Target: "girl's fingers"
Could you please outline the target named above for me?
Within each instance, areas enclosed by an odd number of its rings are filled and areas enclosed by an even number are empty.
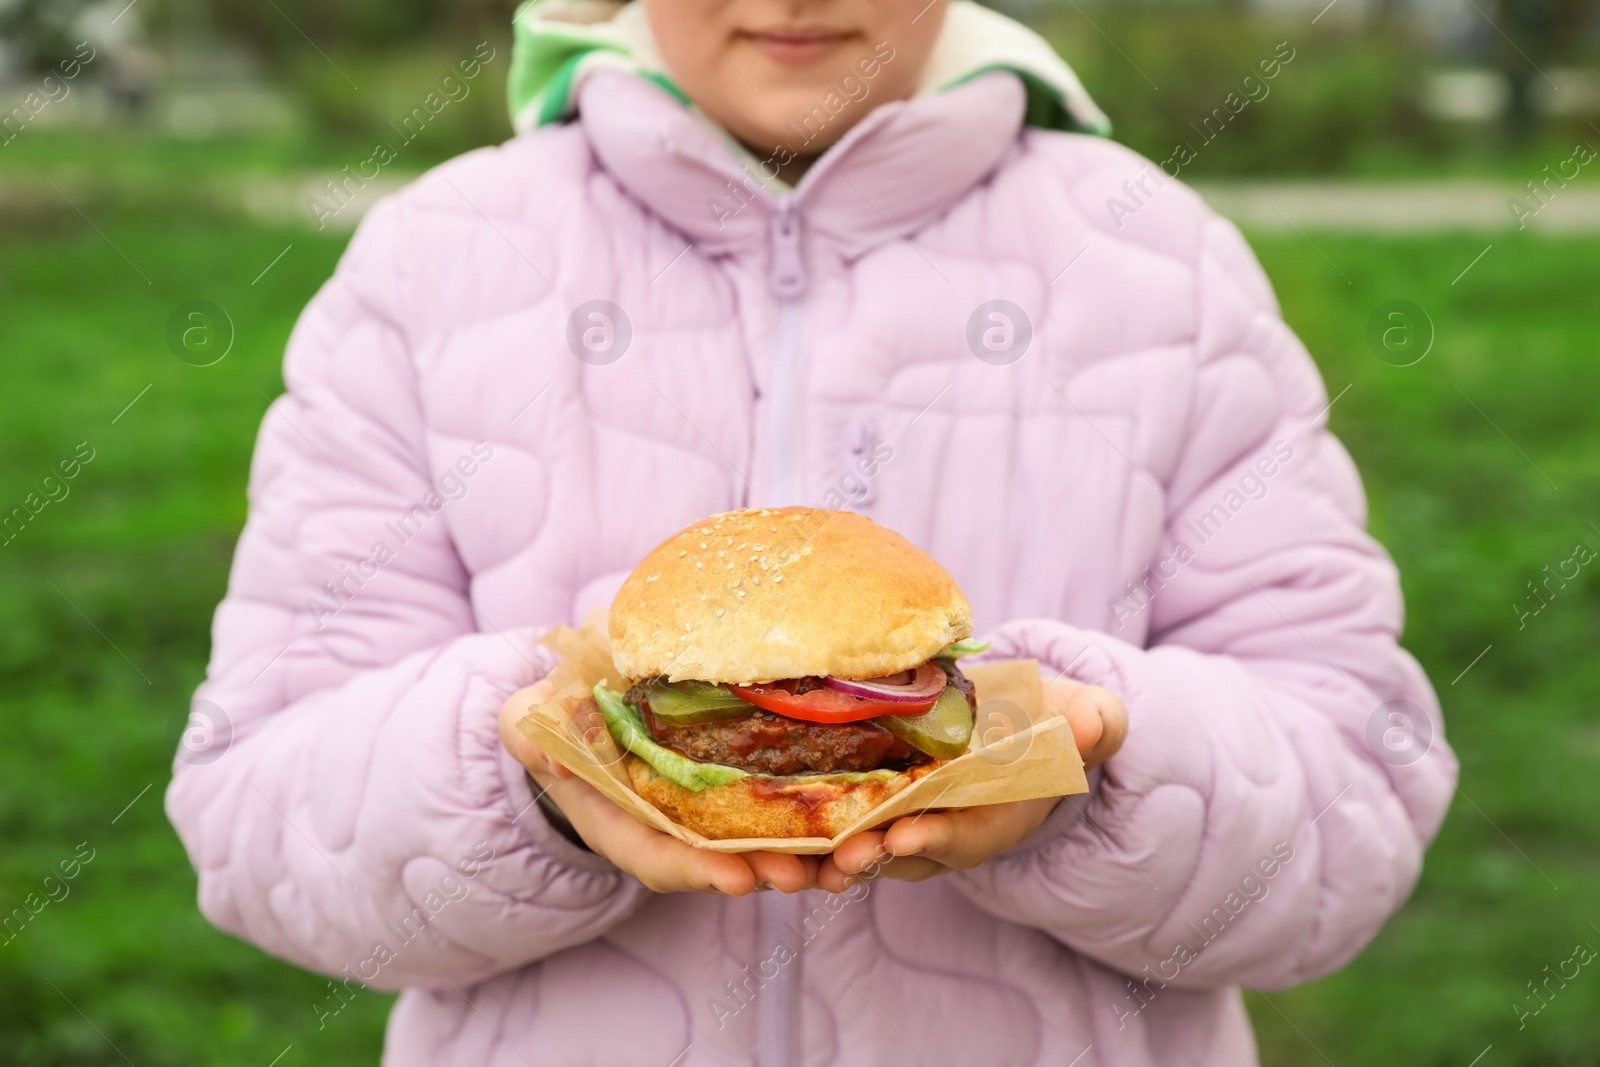
[[[599,802],[610,803],[608,799],[581,779],[567,778],[552,780],[544,787],[544,791],[562,812],[582,837],[594,847],[595,843],[590,836],[591,831],[600,832],[603,828],[605,811]]]
[[[1098,735],[1088,749],[1080,748],[1087,767],[1093,767],[1105,762],[1117,753],[1123,745],[1128,730],[1128,712],[1122,701],[1108,691],[1097,688],[1093,705],[1099,725]]]
[[[830,858],[838,869],[848,875],[860,873],[874,863],[885,861],[889,857],[884,847],[885,832],[881,831],[864,831],[848,838],[839,845]]]
[[[920,881],[949,872],[950,868],[925,857],[887,857],[874,862],[857,872],[847,873],[829,856],[823,860],[816,878],[816,886],[832,893],[845,893],[852,885],[882,877],[905,881]]]
[[[524,757],[524,751],[534,748],[531,743],[514,725],[523,715],[518,706],[518,701],[507,700],[500,710],[498,724],[499,733],[503,746],[515,757],[527,767],[528,761]]]
[[[885,850],[896,856],[925,856],[943,864],[947,859],[962,828],[971,833],[970,819],[963,818],[968,812],[948,812],[944,813],[925,813],[899,820],[891,826],[885,837]]]
[[[882,877],[911,881],[919,881],[945,872],[949,869],[932,857],[912,857],[905,854],[914,848],[897,848],[887,840],[896,827],[902,827],[920,820],[941,819],[941,815],[928,815],[899,820],[890,831],[868,831],[855,835],[843,842],[835,852],[822,861],[816,879],[817,885],[830,892],[842,893],[858,881]]]
[[[520,736],[504,741],[508,750],[534,777],[542,786],[548,784],[551,779],[569,779],[574,777],[573,772],[547,755],[528,739]]]
[[[829,855],[822,860],[816,879],[818,887],[830,893],[839,894],[843,893],[861,877],[856,873],[848,873],[840,868],[834,855]]]
[[[769,852],[741,853],[741,858],[750,866],[758,882],[786,893],[793,893],[813,887],[820,862],[817,857],[789,855]]]
[[[805,873],[806,883],[806,888],[814,888],[817,884],[817,878],[823,861],[826,857],[817,855],[794,856],[802,866]]]
[[[900,881],[917,882],[948,873],[953,869],[926,857],[898,857],[882,865],[880,876]]]
[[[1058,797],[982,806],[944,813],[913,816],[897,821],[887,833],[885,845],[896,856],[917,855],[949,868],[970,869],[1014,845],[1037,827],[1055,806]]]
[[[1076,701],[1067,707],[1065,715],[1072,730],[1078,751],[1083,758],[1087,761],[1096,746],[1103,738],[1105,731],[1104,723],[1100,709],[1093,704],[1085,701]]]
[[[740,857],[697,849],[638,824],[654,837],[644,842],[626,847],[624,862],[617,863],[652,890],[659,893],[686,891],[744,896],[758,890],[759,882],[747,863]]]
[[[1068,720],[1078,749],[1087,767],[1093,767],[1104,762],[1119,751],[1126,736],[1128,717],[1126,706],[1114,693],[1102,687],[1085,685],[1066,679],[1057,679],[1047,687],[1049,706]]]
[[[571,778],[550,784],[549,793],[586,843],[655,892],[700,891],[742,896],[757,890],[762,884],[744,858],[692,847],[643,824],[583,780]],[[797,866],[779,872],[779,877],[792,883]]]
[[[860,873],[847,879],[847,884],[884,878],[900,881],[916,882],[948,873],[952,868],[924,856],[903,856],[887,858],[870,866]]]
[[[883,845],[884,831],[864,831],[848,838],[832,853],[822,859],[816,875],[816,885],[831,893],[842,893],[862,876],[870,877],[876,873],[875,866],[881,866],[890,858]]]
[[[530,704],[548,701],[553,695],[554,689],[548,681],[541,681],[504,702],[499,714],[498,728],[503,745],[509,753],[538,778],[571,778],[573,772],[552,760],[517,729],[516,723],[524,717]]]
[[[615,836],[604,850],[612,860],[655,892],[666,893],[682,891],[717,892],[733,896],[744,896],[756,891],[761,884],[749,865],[742,857],[697,849],[637,822],[632,816],[618,810],[616,814],[632,825],[614,827]]]
[[[1000,805],[954,812],[918,814],[897,820],[887,831],[872,831],[856,835],[842,843],[832,858],[835,866],[846,876],[879,873],[897,858],[920,856],[942,866],[955,866],[972,855],[980,855],[980,859],[964,865],[971,866],[989,854],[997,808],[1009,807]]]
[[[528,750],[537,754],[537,758],[542,761],[546,773],[554,778],[567,779],[574,776],[572,771],[543,752],[517,730],[513,724],[512,731],[521,737]],[[545,703],[554,697],[554,686],[547,680],[541,680],[529,688],[528,697],[530,703]]]

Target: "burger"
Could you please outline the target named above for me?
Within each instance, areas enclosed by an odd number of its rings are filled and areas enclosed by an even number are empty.
[[[713,516],[680,531],[652,551],[623,583],[609,614],[609,630],[620,687],[595,686],[594,697],[637,792],[673,820],[711,839],[832,836],[911,783],[967,751],[976,707],[974,687],[957,666],[958,657],[985,649],[969,640],[973,623],[968,603],[946,570],[905,538],[855,513],[806,508],[745,509]]]

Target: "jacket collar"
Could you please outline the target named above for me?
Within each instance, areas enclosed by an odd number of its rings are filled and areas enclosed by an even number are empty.
[[[1027,100],[1022,81],[1010,71],[991,71],[936,96],[879,105],[819,158],[792,193],[769,193],[755,164],[744,163],[719,133],[659,85],[627,72],[601,69],[586,79],[580,90],[579,120],[601,165],[630,194],[708,255],[751,253],[767,246],[771,229],[786,214],[797,214],[804,225],[808,252],[828,246],[847,261],[887,241],[908,239],[990,173],[1019,138]]]

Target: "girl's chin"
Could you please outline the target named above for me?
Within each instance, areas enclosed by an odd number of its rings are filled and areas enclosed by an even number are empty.
[[[800,155],[815,155],[833,144],[866,115],[870,109],[854,101],[837,113],[830,112],[821,103],[836,85],[820,89],[808,87],[787,92],[767,102],[771,105],[760,115],[727,116],[722,125],[748,146],[765,146],[768,150],[787,151]]]
[[[837,141],[844,132],[842,126],[838,131],[830,127],[820,133],[814,129],[807,130],[799,121],[773,126],[765,124],[747,126],[741,131],[730,131],[759,159],[772,159],[775,164],[783,165],[796,158],[810,157],[820,154]]]

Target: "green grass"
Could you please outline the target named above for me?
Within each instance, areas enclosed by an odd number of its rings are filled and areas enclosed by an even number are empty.
[[[1414,898],[1356,963],[1336,976],[1250,1004],[1269,1063],[1320,1063],[1308,1039],[1339,1064],[1465,1065],[1492,1043],[1486,1064],[1571,1065],[1600,1063],[1600,975],[1587,968],[1520,1032],[1511,1004],[1531,1001],[1525,985],[1567,958],[1579,941],[1600,946],[1600,798],[1600,672],[1593,654],[1600,590],[1590,566],[1522,629],[1513,606],[1582,540],[1600,550],[1600,430],[1600,368],[1591,353],[1600,326],[1600,245],[1594,238],[1496,239],[1493,248],[1458,282],[1451,284],[1488,243],[1479,237],[1378,239],[1312,235],[1316,248],[1293,235],[1255,242],[1293,324],[1319,359],[1332,396],[1348,385],[1331,421],[1364,474],[1371,501],[1371,526],[1401,566],[1408,608],[1406,641],[1441,692],[1450,740],[1462,763],[1461,789]],[[1363,335],[1373,309],[1393,299],[1410,299],[1427,310],[1438,334],[1432,351],[1414,367],[1393,367],[1374,357]],[[1352,279],[1345,285],[1323,255]]]
[[[0,218],[0,455],[0,511],[17,504],[84,440],[96,457],[0,556],[0,666],[7,737],[0,761],[0,914],[19,904],[84,841],[96,856],[0,955],[0,1043],[6,1061],[39,1066],[122,1063],[111,1043],[139,1067],[204,1064],[261,1067],[292,1043],[289,1063],[375,1063],[388,999],[369,993],[319,1030],[315,1009],[325,983],[209,928],[194,907],[195,878],[160,808],[172,753],[207,654],[207,629],[245,509],[243,490],[251,444],[295,316],[335,263],[343,238],[257,225],[224,215],[104,204],[95,218],[105,239],[70,210]],[[1600,1064],[1600,968],[1589,967],[1520,1033],[1510,1005],[1581,940],[1600,947],[1600,895],[1600,667],[1593,655],[1597,588],[1588,571],[1520,632],[1511,606],[1543,566],[1564,560],[1581,537],[1600,547],[1600,424],[1593,412],[1600,371],[1591,348],[1600,331],[1600,241],[1505,237],[1454,286],[1450,283],[1485,246],[1477,237],[1373,238],[1314,234],[1257,241],[1291,321],[1315,352],[1338,399],[1331,418],[1368,480],[1374,529],[1400,560],[1411,612],[1407,640],[1441,690],[1468,797],[1453,808],[1414,900],[1350,968],[1317,983],[1250,1001],[1268,1064],[1331,1062],[1464,1067],[1492,1042],[1484,1067]],[[1415,367],[1389,367],[1365,347],[1366,320],[1378,304],[1402,297],[1423,305],[1438,329],[1433,351]],[[163,338],[169,313],[197,297],[223,305],[236,327],[235,347],[218,365],[198,369],[175,360]],[[1494,646],[1456,685],[1450,683],[1489,644]],[[251,282],[287,246],[290,252],[256,284]]]

